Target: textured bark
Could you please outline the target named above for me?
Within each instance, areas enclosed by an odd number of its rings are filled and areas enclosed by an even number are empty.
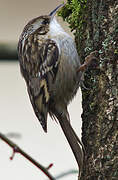
[[[79,54],[81,54],[82,59],[92,51],[97,50],[99,51],[99,56],[98,61],[96,61],[90,66],[85,74],[85,79],[84,84],[87,89],[83,88],[82,89],[83,103],[82,101],[83,110],[82,119],[83,123],[82,128],[82,140],[85,146],[87,154],[87,157],[85,162],[81,180],[118,180],[118,0],[88,0],[86,7],[85,23],[83,24],[83,28],[81,28],[81,32],[76,30],[76,43],[79,50]],[[79,36],[81,33],[83,36]]]

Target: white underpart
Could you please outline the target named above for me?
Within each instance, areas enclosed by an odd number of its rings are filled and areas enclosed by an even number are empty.
[[[55,17],[54,17],[50,23],[48,36],[47,38],[50,38],[55,41],[57,45],[59,50],[59,54],[61,54],[63,50],[63,54],[64,53],[66,57],[71,57],[73,58],[68,58],[68,61],[70,61],[70,64],[77,65],[78,63],[78,56],[75,45],[74,41],[70,35],[64,31],[64,30],[61,26],[57,21]]]
[[[70,35],[64,31],[64,30],[61,26],[57,21],[55,17],[54,16],[50,23],[49,28],[49,32],[47,36],[49,37],[47,38],[50,38],[55,41],[59,49],[59,53],[60,51],[60,46],[59,42],[63,39],[65,42],[65,39],[71,39],[71,41],[73,41]]]
[[[61,33],[62,31],[62,33],[66,33],[67,36],[67,34],[57,21],[55,17],[54,16],[50,23],[49,29],[50,31],[51,36],[52,35],[56,34],[57,35]]]
[[[79,82],[80,78],[76,73],[77,68],[80,66],[80,63],[76,49],[74,41],[70,35],[66,33],[62,27],[60,26],[56,20],[56,18],[53,18],[50,24],[49,31],[47,35],[47,38],[49,38],[53,40],[56,44],[58,46],[59,52],[59,62],[60,62],[54,85],[52,92],[56,103],[56,107],[57,105],[59,109],[62,106],[62,108],[65,104],[67,105],[73,98],[76,94],[77,90],[79,86]],[[61,106],[60,105],[61,103]]]

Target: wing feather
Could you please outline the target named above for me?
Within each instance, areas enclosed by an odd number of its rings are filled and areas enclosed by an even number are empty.
[[[20,64],[21,72],[26,81],[27,86],[30,99],[31,102],[35,113],[39,120],[45,132],[47,131],[47,121],[48,107],[50,99],[50,86],[49,77],[51,77],[51,83],[54,83],[58,69],[59,61],[59,53],[58,48],[56,44],[53,40],[49,39],[41,41],[37,40],[36,42],[36,37],[31,36],[29,40],[28,38],[25,43],[20,40],[18,47],[18,49]],[[32,43],[29,42],[32,40]]]

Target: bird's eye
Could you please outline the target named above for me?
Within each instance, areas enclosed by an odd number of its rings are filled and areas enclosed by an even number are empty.
[[[41,23],[45,25],[49,23],[48,19],[43,19],[45,20]]]

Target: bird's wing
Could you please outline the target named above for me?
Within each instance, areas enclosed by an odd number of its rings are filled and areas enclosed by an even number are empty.
[[[30,47],[31,48],[26,48],[27,50],[26,54],[23,58],[19,58],[21,59],[20,63],[21,67],[21,71],[27,83],[28,91],[30,99],[31,102],[35,113],[39,120],[45,132],[47,131],[47,120],[48,106],[50,98],[50,83],[53,83],[55,79],[58,68],[59,60],[59,53],[58,48],[56,44],[53,40],[49,39],[46,40],[42,42],[44,43],[38,44],[39,47],[35,47],[35,44]],[[33,55],[33,48],[36,48],[36,52],[35,50]],[[24,57],[26,58],[23,62],[23,59]]]

